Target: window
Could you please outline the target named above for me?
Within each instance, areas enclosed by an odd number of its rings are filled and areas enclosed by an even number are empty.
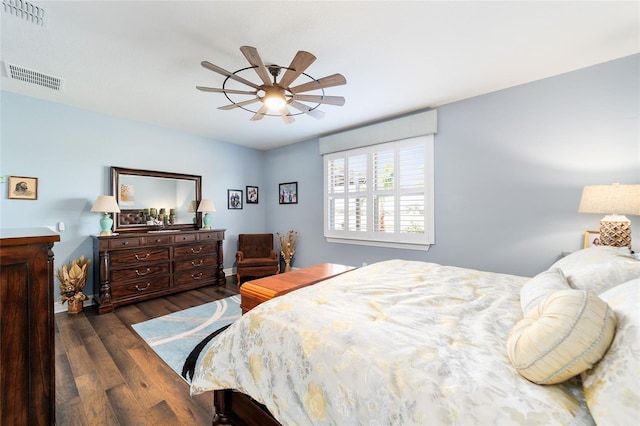
[[[332,242],[373,245],[424,250],[434,243],[433,162],[433,135],[429,135],[328,154],[324,155],[324,185],[325,201],[324,227],[325,237]]]

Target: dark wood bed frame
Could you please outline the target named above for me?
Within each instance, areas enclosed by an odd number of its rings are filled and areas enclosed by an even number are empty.
[[[230,389],[214,391],[214,400],[215,414],[212,423],[213,426],[281,426],[279,422],[270,414],[266,407],[243,393]]]

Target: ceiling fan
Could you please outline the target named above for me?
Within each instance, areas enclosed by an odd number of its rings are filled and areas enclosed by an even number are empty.
[[[317,109],[321,104],[341,106],[346,102],[343,96],[327,96],[323,89],[346,84],[346,78],[340,74],[334,74],[317,80],[304,72],[316,59],[314,55],[305,51],[298,51],[288,68],[277,65],[265,65],[255,47],[243,46],[240,49],[251,66],[230,72],[207,61],[200,62],[203,67],[226,77],[221,88],[216,88],[196,86],[199,91],[223,93],[231,103],[217,109],[226,110],[240,108],[253,113],[251,121],[260,120],[265,116],[281,116],[286,124],[293,123],[295,115],[307,114],[317,119],[321,118],[326,114]],[[257,84],[238,75],[250,69],[254,70],[260,79],[262,84]],[[291,85],[302,75],[308,80],[292,87]],[[236,101],[229,95],[240,96],[253,96],[252,98]],[[256,110],[251,109],[249,105],[260,102],[263,104]],[[277,78],[282,70],[286,70],[278,82]],[[301,112],[291,113],[289,106]],[[244,86],[234,87],[234,81]],[[312,95],[306,92],[321,91]],[[245,86],[249,86],[252,90],[247,90]]]

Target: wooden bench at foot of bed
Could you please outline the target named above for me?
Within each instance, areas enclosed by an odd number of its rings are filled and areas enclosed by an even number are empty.
[[[324,263],[316,265],[251,281],[244,283],[240,288],[242,313],[244,314],[258,305],[266,301],[293,291],[345,273],[355,269],[354,267],[338,264]]]

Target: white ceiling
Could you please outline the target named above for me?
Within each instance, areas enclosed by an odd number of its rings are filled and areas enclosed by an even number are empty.
[[[37,26],[2,10],[0,60],[64,79],[61,92],[6,78],[2,70],[1,89],[72,106],[196,134],[212,139],[265,150],[420,109],[437,106],[634,54],[640,51],[640,3],[636,1],[566,1],[441,2],[359,1],[355,2],[297,1],[32,1],[45,11],[45,26]],[[326,89],[326,94],[346,97],[344,107],[321,105],[326,116],[319,121],[307,115],[298,115],[295,122],[286,126],[279,117],[266,117],[260,121],[250,122],[251,113],[238,109],[224,111],[216,109],[229,103],[223,94],[200,92],[194,86],[221,87],[224,77],[199,66],[204,59],[232,72],[249,65],[238,48],[246,44],[257,48],[266,64],[288,65],[298,50],[311,51],[318,59],[305,71],[315,79],[339,72],[347,78],[347,85]],[[258,76],[250,70],[243,75],[259,84]],[[1,0],[5,3],[21,0]]]

